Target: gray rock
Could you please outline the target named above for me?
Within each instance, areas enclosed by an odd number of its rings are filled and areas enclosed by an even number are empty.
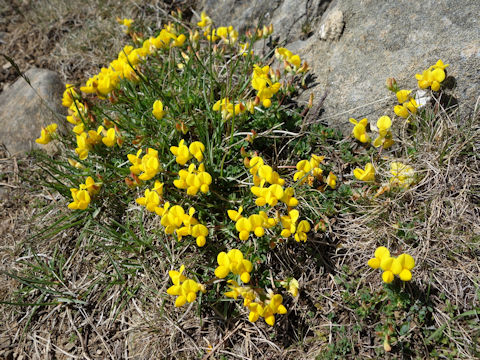
[[[424,0],[420,1],[346,0],[339,1],[291,0],[264,1],[260,0],[203,0],[204,9],[220,25],[233,24],[240,29],[254,26],[258,18],[264,17],[264,24],[273,23],[281,44],[286,39],[286,47],[308,61],[316,78],[315,86],[304,94],[300,100],[306,100],[312,91],[319,100],[326,90],[327,95],[323,104],[324,112],[320,119],[347,133],[352,130],[347,118],[352,117],[358,118],[367,117],[373,121],[385,114],[392,116],[396,98],[385,87],[386,78],[395,77],[401,88],[416,89],[417,83],[414,76],[435,63],[439,59],[451,65],[446,70],[457,79],[457,86],[452,93],[458,100],[461,115],[471,112],[480,93],[480,20],[480,0]]]
[[[39,137],[41,132],[41,128],[53,122],[59,123],[63,121],[64,110],[61,105],[61,99],[64,88],[64,85],[56,73],[49,70],[32,68],[25,73],[26,77],[30,80],[31,86],[22,78],[18,79],[0,94],[0,143],[4,144],[10,153],[12,155],[24,153],[32,149],[33,146],[40,148],[40,145],[35,143],[35,139]]]

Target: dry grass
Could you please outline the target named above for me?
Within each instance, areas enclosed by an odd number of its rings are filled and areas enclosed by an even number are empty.
[[[160,0],[146,2],[138,0],[119,1],[111,0],[87,0],[80,3],[66,0],[0,0],[0,31],[5,33],[0,45],[0,52],[11,56],[23,72],[32,67],[48,68],[59,73],[66,82],[78,83],[97,73],[99,69],[114,58],[129,38],[121,32],[115,17],[136,19],[138,24],[148,24],[148,28],[141,26],[144,31],[161,28],[171,10],[182,8],[187,9],[192,0],[175,1],[171,2]],[[13,81],[18,75],[5,59],[0,58],[0,91],[4,84]],[[191,12],[185,11],[185,17],[191,16]]]

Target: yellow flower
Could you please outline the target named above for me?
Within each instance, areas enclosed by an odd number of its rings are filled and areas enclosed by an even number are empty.
[[[66,84],[65,87],[66,88],[63,94],[62,101],[62,105],[68,108],[72,105],[75,98],[79,95],[75,92],[74,87],[72,84]]]
[[[258,214],[254,214],[250,216],[249,216],[248,220],[250,224],[252,230],[257,237],[261,237],[264,236],[265,232],[264,227],[265,226],[264,222],[265,218]]]
[[[281,216],[280,219],[283,229],[281,233],[281,236],[287,238],[294,234],[296,230],[296,223],[299,217],[299,213],[298,210],[293,209],[295,210],[290,210],[287,215]]]
[[[413,168],[400,162],[392,162],[390,165],[390,173],[394,176],[390,178],[390,184],[396,186],[406,189],[413,183],[415,174]]]
[[[379,134],[384,137],[390,128],[391,128],[392,124],[390,117],[386,116],[381,116],[377,121],[377,127],[379,131]]]
[[[416,74],[415,76],[418,82],[418,86],[423,89],[430,87],[434,91],[440,90],[440,85],[446,77],[445,68],[449,66],[448,64],[443,64],[442,60],[438,60],[436,64],[432,66],[421,74]]]
[[[160,198],[158,193],[157,192],[152,190],[147,189],[146,188],[144,197],[137,198],[136,201],[139,205],[141,205],[145,206],[147,210],[151,212],[155,212],[155,208],[159,206],[160,202]]]
[[[402,104],[409,100],[410,99],[410,95],[411,91],[409,90],[400,90],[396,92],[396,96],[399,103]]]
[[[415,262],[412,256],[408,254],[401,254],[397,259],[401,266],[401,270],[398,274],[399,278],[403,281],[410,281],[412,277],[411,271],[414,267],[415,266]]]
[[[264,309],[262,305],[258,303],[254,302],[252,302],[248,304],[248,307],[250,311],[249,316],[249,321],[254,322],[255,322],[263,315],[264,311]]]
[[[84,132],[79,135],[76,136],[77,143],[77,147],[75,150],[78,155],[80,160],[84,160],[88,157],[88,153],[90,149],[90,144],[88,144],[87,139],[87,133]]]
[[[382,277],[383,281],[386,283],[390,283],[393,281],[394,277],[395,274],[400,272],[399,264],[396,262],[394,258],[390,257],[383,257],[379,267],[383,270]]]
[[[209,30],[208,27],[206,31],[204,31],[204,35],[207,39],[208,41],[213,42],[217,41],[219,38],[220,37],[216,35],[216,29]]]
[[[182,265],[179,271],[169,271],[169,275],[173,283],[171,287],[166,290],[169,295],[177,296],[175,303],[175,307],[180,307],[184,305],[187,301],[190,303],[196,300],[198,290],[204,292],[205,290],[203,285],[193,280],[186,278],[183,274],[184,269],[184,265]]]
[[[240,206],[238,211],[234,210],[228,210],[227,213],[229,217],[232,221],[236,222],[242,217],[241,214],[243,212],[243,208],[244,207]]]
[[[375,257],[368,261],[368,265],[374,269],[381,268],[383,271],[382,278],[385,283],[390,283],[394,280],[394,276],[398,275],[402,281],[410,281],[412,277],[411,270],[414,268],[415,264],[413,257],[407,254],[402,254],[396,258],[391,257],[389,250],[385,247],[381,246],[376,249],[375,253]]]
[[[111,129],[108,129],[106,136],[102,138],[102,142],[108,147],[112,147],[116,144],[117,140],[115,130],[114,128],[109,128]]]
[[[153,105],[153,110],[152,112],[154,116],[157,120],[161,120],[164,116],[165,112],[163,107],[163,103],[159,100],[156,100]]]
[[[274,314],[283,314],[287,313],[287,310],[282,303],[284,298],[279,294],[272,295],[268,294],[270,295],[270,300],[267,300],[265,308],[264,308],[262,316],[264,317],[266,323],[272,327],[275,323],[275,319]]]
[[[73,188],[71,188],[71,193],[73,200],[74,201],[68,204],[68,208],[75,210],[75,209],[84,210],[87,208],[91,200],[90,196],[87,190],[83,189],[82,190]]]
[[[129,168],[132,173],[136,175],[139,175],[142,171],[142,161],[140,157],[142,151],[141,149],[137,151],[136,155],[130,154],[127,155],[128,159],[133,165]]]
[[[178,147],[174,146],[170,147],[170,150],[172,153],[176,158],[176,162],[181,165],[185,165],[187,161],[191,159],[192,157],[191,153],[190,153],[188,148],[185,144],[185,142],[182,138],[179,143]]]
[[[131,26],[134,21],[133,19],[129,19],[125,18],[124,19],[116,18],[117,22],[124,27],[125,27],[124,32],[124,33],[128,34],[130,31]]]
[[[432,66],[431,67],[431,68],[436,69],[438,68],[444,70],[447,66],[448,68],[449,64],[444,64],[442,60],[438,60],[436,64]]]
[[[191,144],[190,144],[189,148],[188,148],[191,155],[196,158],[199,162],[203,161],[204,156],[203,155],[205,148],[204,144],[198,141],[196,141]]]
[[[374,254],[374,258],[372,258],[368,261],[368,265],[372,268],[375,269],[379,268],[381,263],[382,259],[390,257],[390,253],[388,249],[386,247],[382,246],[376,249]]]
[[[294,207],[298,205],[298,198],[297,200],[294,196],[294,189],[291,187],[289,187],[284,190],[284,194],[283,196],[280,200],[287,205],[288,208]]]
[[[67,159],[70,165],[78,169],[84,169],[85,167],[80,163],[73,159],[69,158]]]
[[[404,118],[408,118],[409,114],[408,109],[406,106],[402,105],[398,105],[394,106],[394,111],[397,116]]]
[[[355,125],[352,132],[353,136],[359,141],[363,143],[366,143],[370,141],[370,138],[366,131],[367,123],[368,125],[368,120],[367,118],[363,118],[363,119],[357,122],[355,119],[351,118],[348,120],[353,124]]]
[[[245,241],[247,240],[252,229],[251,223],[249,222],[248,218],[242,217],[240,217],[236,222],[236,229],[239,233],[239,236],[240,240]]]
[[[221,38],[223,42],[233,45],[237,41],[238,37],[238,32],[231,26],[227,27],[221,27],[217,28],[217,35]]]
[[[101,184],[100,183],[96,183],[94,180],[91,176],[88,176],[85,182],[85,184],[80,184],[80,189],[83,190],[87,190],[89,194],[90,195],[94,195],[98,193],[100,189]]]
[[[267,188],[259,187],[255,186],[251,187],[251,192],[258,197],[255,202],[257,206],[264,206],[266,203],[273,207],[277,204],[279,200],[283,198],[284,194],[283,188],[279,184],[274,184]]]
[[[141,165],[141,169],[143,172],[139,177],[140,180],[149,180],[155,176],[159,172],[160,168],[160,163],[158,157],[158,151],[151,148],[149,148],[146,153],[142,159]]]
[[[397,116],[404,118],[408,118],[411,114],[415,114],[417,111],[418,105],[415,100],[415,99],[412,98],[407,101],[401,105],[397,105],[394,107],[394,111]]]
[[[392,123],[390,117],[386,116],[383,116],[378,119],[377,123],[377,127],[379,132],[379,136],[374,140],[373,144],[376,148],[382,145],[385,149],[389,147],[393,144],[392,136],[393,136],[390,130]]]
[[[365,169],[358,168],[354,169],[354,176],[359,180],[367,182],[371,182],[375,181],[375,170],[372,163],[367,163],[365,167]]]
[[[296,232],[294,237],[297,242],[304,241],[302,242],[306,242],[307,238],[307,237],[306,233],[310,231],[311,227],[308,221],[304,220],[300,221],[296,229]]]
[[[215,270],[215,276],[222,279],[226,277],[230,272],[234,273],[236,275],[240,275],[242,282],[247,283],[250,281],[250,273],[253,269],[252,263],[248,260],[244,259],[243,255],[241,251],[237,249],[231,249],[228,253],[220,252],[217,257],[217,261],[219,265]]]
[[[263,165],[264,165],[264,162],[262,158],[258,156],[255,156],[251,158],[248,165],[250,174],[255,175],[257,174],[259,168]]]
[[[201,15],[201,20],[197,23],[197,27],[198,26],[202,28],[207,28],[211,26],[212,22],[211,18],[207,16],[205,12],[202,12]]]
[[[171,270],[169,271],[169,275],[174,285],[179,285],[179,284],[187,279],[183,274],[185,267],[186,266],[182,265],[181,266],[179,271]]]
[[[337,188],[336,187],[337,176],[330,172],[326,180],[326,184],[329,186],[333,189]]]
[[[52,139],[52,134],[56,133],[57,128],[57,124],[56,123],[52,123],[41,130],[41,136],[35,140],[36,143],[44,145],[48,144]]]
[[[185,214],[184,210],[181,206],[175,205],[167,210],[163,215],[161,221],[161,225],[165,226],[165,234],[171,234],[182,225]]]
[[[161,181],[156,180],[154,184],[154,188],[151,190],[157,192],[161,198],[163,195],[163,191],[164,183],[159,182]]]
[[[205,245],[206,241],[206,236],[208,236],[208,231],[207,227],[201,224],[197,224],[193,226],[191,235],[196,239],[197,246],[202,247]]]

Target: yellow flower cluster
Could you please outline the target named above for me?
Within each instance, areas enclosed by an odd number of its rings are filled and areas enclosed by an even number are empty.
[[[261,293],[249,286],[239,286],[239,284],[233,280],[228,280],[230,291],[226,292],[225,295],[230,298],[237,299],[240,295],[244,300],[244,306],[250,311],[249,316],[249,321],[256,322],[260,317],[264,318],[266,323],[272,327],[275,323],[275,314],[283,314],[287,313],[287,310],[283,304],[283,297],[279,294],[275,294],[270,291],[266,294]]]
[[[41,130],[41,136],[35,140],[36,143],[44,145],[48,144],[52,139],[52,135],[56,132],[57,128],[58,127],[56,123],[52,123]]]
[[[263,159],[258,156],[254,156],[249,161],[247,157],[246,165],[254,179],[254,184],[251,188],[251,192],[257,197],[255,201],[257,206],[263,206],[268,205],[273,208],[280,202],[287,206],[288,215],[281,215],[277,210],[274,217],[269,217],[266,211],[261,211],[257,214],[253,214],[247,217],[242,216],[243,206],[236,210],[228,210],[227,213],[230,219],[235,222],[235,227],[239,234],[239,239],[243,241],[247,240],[252,232],[258,237],[265,236],[265,229],[270,229],[281,223],[283,229],[281,235],[287,238],[293,235],[297,242],[307,240],[307,233],[311,228],[307,220],[303,220],[297,225],[299,214],[298,210],[292,210],[292,208],[298,205],[298,201],[294,196],[294,189],[291,187],[284,189],[285,180],[280,177],[271,167],[265,164]],[[267,183],[271,184],[269,187],[263,186]]]
[[[182,265],[181,266],[179,271],[171,270],[169,272],[169,276],[172,281],[173,285],[167,289],[167,293],[173,296],[177,296],[175,303],[175,307],[181,307],[187,302],[191,303],[195,300],[199,291],[205,292],[205,289],[203,285],[191,279],[186,278],[186,276],[182,274],[186,266]]]
[[[213,28],[212,27],[213,22],[209,16],[207,16],[205,12],[201,12],[201,20],[196,25],[203,29],[204,33],[204,37],[211,42],[216,42],[219,38],[223,43],[231,45],[235,45],[238,39],[239,34],[233,27],[233,26]]]
[[[185,165],[188,161],[194,157],[199,162],[203,161],[203,153],[205,150],[204,144],[198,141],[193,142],[190,146],[186,145],[183,139],[179,142],[178,146],[173,146],[169,149],[176,158],[176,162],[181,165]]]
[[[139,78],[136,73],[138,70],[137,65],[148,56],[155,53],[161,49],[167,49],[171,47],[182,47],[187,37],[183,34],[178,35],[172,24],[166,24],[157,37],[151,37],[143,42],[141,47],[135,48],[130,45],[125,46],[119,53],[117,58],[111,62],[108,67],[103,67],[99,73],[88,79],[85,85],[80,88],[81,91],[88,94],[95,94],[102,99],[107,97],[118,85],[123,78],[131,81],[135,81]],[[126,26],[128,32],[133,20],[123,19],[122,24]]]
[[[403,90],[396,91],[396,95],[399,105],[394,106],[394,111],[397,116],[407,119],[411,114],[416,114],[418,105],[414,98],[410,96],[411,92],[410,90]]]
[[[224,98],[219,100],[213,105],[212,110],[215,111],[220,111],[222,116],[222,120],[228,120],[235,116],[242,114],[247,110],[253,114],[254,112],[254,102],[250,100],[245,104],[241,102],[234,105],[228,98]]]
[[[394,142],[393,137],[391,130],[392,122],[390,117],[386,116],[382,116],[377,120],[376,127],[378,130],[379,134],[372,144],[376,147],[383,146],[384,150],[392,146]],[[369,143],[371,139],[367,132],[368,121],[367,117],[359,121],[358,121],[353,118],[349,118],[349,122],[355,125],[352,131],[352,134],[354,138],[363,143]]]
[[[164,184],[157,180],[156,179],[153,190],[147,189],[145,190],[144,197],[137,198],[136,201],[139,205],[145,206],[148,211],[153,212],[160,213],[161,211],[159,207],[161,198],[163,197],[163,190]]]
[[[140,156],[143,150],[139,149],[136,155],[132,154],[127,155],[128,159],[132,164],[130,168],[131,173],[135,175],[139,175],[138,178],[144,181],[152,179],[161,169],[161,165],[158,158],[158,151],[152,148],[148,148],[146,153],[141,159]]]
[[[300,221],[297,225],[298,217],[299,219],[299,214],[298,210],[295,209],[288,211],[288,215],[280,216],[280,219],[283,229],[280,236],[287,238],[294,235],[294,239],[298,242],[302,241],[306,243],[307,237],[306,233],[310,231],[311,227],[308,221],[304,220]]]
[[[93,178],[89,176],[84,184],[80,184],[79,189],[73,188],[70,189],[73,200],[69,205],[68,203],[68,208],[74,210],[78,209],[81,210],[85,210],[88,206],[90,204],[91,198],[93,195],[97,194],[100,189],[101,184],[95,182]]]
[[[257,91],[256,96],[259,102],[261,102],[265,108],[269,108],[271,105],[271,99],[279,90],[282,85],[278,82],[273,82],[271,76],[270,71],[270,67],[267,65],[261,67],[257,65],[254,65],[251,84],[253,88]]]
[[[227,26],[229,27],[218,27],[216,30],[217,34],[222,40],[224,42],[227,44],[233,45],[237,42],[238,38],[238,32],[231,26]]]
[[[229,253],[221,252],[217,255],[217,261],[219,266],[215,270],[215,276],[221,279],[225,278],[230,273],[237,275],[239,275],[242,282],[247,283],[250,281],[250,274],[253,269],[253,266],[251,262],[243,257],[243,255],[241,251],[237,249],[233,249],[228,252]]]
[[[390,179],[390,183],[391,185],[406,189],[410,187],[414,181],[414,177],[415,173],[413,168],[411,166],[404,164],[400,162],[392,162],[390,165],[390,172],[392,176]]]
[[[382,246],[377,248],[374,254],[374,258],[373,258],[368,261],[368,265],[372,268],[375,269],[379,268],[383,271],[382,278],[385,283],[390,283],[394,280],[394,275],[398,275],[402,281],[410,281],[412,277],[411,270],[415,267],[415,262],[412,256],[404,253],[395,258],[390,256],[389,250],[385,247]]]
[[[82,103],[72,84],[66,84],[66,89],[63,94],[62,103],[63,106],[68,107],[68,113],[66,120],[71,124],[75,125],[72,130],[76,135],[76,140],[77,146],[75,150],[80,160],[85,160],[88,156],[89,151],[97,144],[102,143],[108,147],[113,147],[115,144],[122,145],[122,139],[116,135],[118,135],[114,127],[110,123],[108,131],[103,126],[99,126],[96,130],[91,130],[85,131],[85,126],[87,123],[87,119],[89,116],[87,107]]]
[[[72,131],[79,136],[85,129],[85,124],[87,117],[87,110],[84,105],[84,104],[79,101],[75,98],[74,98],[71,103],[68,107],[68,114],[66,118],[67,121],[75,126]],[[66,92],[75,91],[71,88],[64,91]],[[64,104],[70,104],[67,100]]]
[[[289,50],[285,48],[279,47],[281,48],[276,48],[275,52],[275,56],[279,59],[284,61],[285,70],[290,72],[299,73],[304,73],[309,70],[307,62],[304,62],[302,66],[300,55],[294,54]]]
[[[442,60],[438,60],[436,64],[431,66],[421,74],[416,74],[415,77],[417,79],[419,88],[424,89],[429,87],[434,91],[439,91],[440,89],[441,83],[445,80],[446,76],[445,68],[449,66],[449,64],[444,64]]]
[[[250,174],[253,175],[253,182],[255,186],[263,186],[265,182],[273,185],[276,184],[282,186],[285,184],[285,180],[281,178],[277,172],[273,170],[270,166],[265,164],[263,159],[259,156],[255,156],[250,159],[246,165],[249,169]],[[296,206],[295,204],[290,206]]]
[[[83,132],[76,136],[77,143],[77,147],[75,150],[80,160],[85,160],[88,156],[89,152],[93,146],[101,142],[108,147],[113,147],[117,143],[119,143],[119,140],[116,135],[115,129],[111,128],[106,131],[103,126],[99,126],[97,130],[90,130],[87,132]]]
[[[188,170],[182,169],[178,172],[179,178],[173,181],[174,186],[180,189],[186,189],[188,195],[194,196],[200,191],[203,193],[207,193],[209,190],[209,186],[212,182],[212,178],[210,174],[206,172],[203,162],[198,166],[198,170],[194,164],[189,164]]]
[[[186,189],[188,195],[196,195],[199,191],[206,194],[209,190],[209,187],[212,182],[212,178],[210,174],[205,171],[205,167],[203,163],[199,164],[198,169],[194,163],[189,165],[188,170],[182,169],[178,172],[179,178],[174,181],[174,186],[180,189]],[[204,144],[198,141],[196,141],[187,146],[182,138],[177,146],[170,147],[170,151],[175,157],[177,163],[184,166],[190,159],[194,158],[199,162],[203,161],[205,148]]]
[[[248,218],[241,215],[243,211],[243,207],[240,207],[238,211],[234,210],[228,210],[227,213],[229,217],[232,221],[236,222],[236,229],[239,233],[239,240],[245,241],[249,238],[251,231],[258,237],[262,237],[265,233],[265,229],[270,229],[278,223],[278,220],[273,218],[269,218],[265,211],[261,211],[257,214],[250,215]]]
[[[78,95],[75,91],[74,86],[75,85],[69,84],[67,83],[65,86],[66,88],[63,94],[62,99],[62,104],[63,106],[68,108],[72,105],[74,100],[80,97]]]
[[[208,236],[208,230],[205,225],[199,224],[197,219],[193,217],[195,210],[192,206],[186,214],[182,207],[178,205],[170,206],[169,202],[166,202],[163,208],[159,207],[155,208],[155,212],[162,217],[161,219],[161,223],[165,228],[165,234],[171,234],[176,233],[179,241],[182,237],[190,235],[194,237],[198,246],[203,247],[206,242],[206,236]]]
[[[337,175],[336,177],[331,171],[325,180],[323,176],[323,171],[320,167],[320,165],[323,161],[325,157],[312,154],[310,160],[303,160],[299,161],[296,165],[297,173],[296,171],[292,180],[296,181],[300,180],[299,184],[304,184],[308,182],[309,186],[313,186],[315,179],[322,182],[334,189],[336,188]]]

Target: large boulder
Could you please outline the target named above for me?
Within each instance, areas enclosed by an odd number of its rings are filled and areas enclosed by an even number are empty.
[[[34,146],[39,147],[34,140],[40,136],[42,127],[54,122],[59,123],[64,117],[60,115],[65,112],[61,105],[61,99],[64,88],[64,85],[59,76],[53,71],[42,69],[32,68],[24,74],[30,80],[30,85],[21,77],[17,80],[0,94],[0,143],[4,144],[11,155],[21,154],[30,151]]]
[[[203,0],[203,8],[218,25],[233,25],[240,29],[256,26],[259,19],[265,24],[273,23],[280,42],[309,62],[316,77],[316,83],[312,90],[318,100],[327,92],[323,103],[324,113],[320,118],[347,133],[351,128],[348,122],[349,117],[360,118],[366,116],[374,120],[383,113],[393,115],[394,96],[385,89],[386,78],[395,77],[401,87],[413,89],[417,86],[414,76],[440,59],[449,64],[448,73],[456,78],[457,85],[452,94],[458,99],[460,112],[466,115],[473,110],[480,89],[480,1],[464,0],[427,0],[417,1],[401,0],[393,1],[371,0],[279,0],[267,2],[262,0]],[[309,92],[304,95],[306,100]]]

